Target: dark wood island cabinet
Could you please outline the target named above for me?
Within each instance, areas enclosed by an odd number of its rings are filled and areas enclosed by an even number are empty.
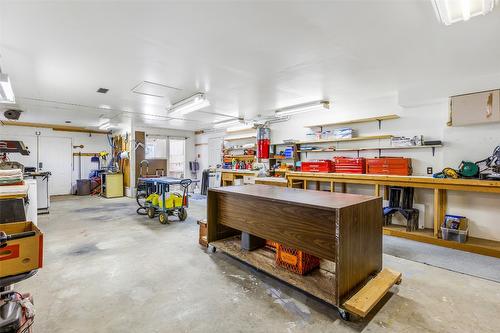
[[[382,198],[370,196],[313,191],[264,185],[247,185],[209,189],[207,213],[208,227],[208,241],[213,249],[220,250],[310,294],[338,307],[341,311],[345,310],[363,317],[377,303],[393,284],[400,281],[402,274],[386,269],[382,272]],[[262,249],[247,251],[241,249],[239,239],[241,231],[297,249],[334,263],[334,268],[328,270],[318,269],[304,276],[298,275],[276,265],[272,254]]]

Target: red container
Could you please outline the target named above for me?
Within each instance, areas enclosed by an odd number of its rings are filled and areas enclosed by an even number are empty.
[[[309,272],[314,269],[320,265],[320,260],[319,258],[296,249],[284,246],[282,244],[276,243],[276,262],[279,266],[283,267],[292,272],[303,275]]]
[[[411,158],[393,157],[382,157],[378,158],[366,158],[366,174],[378,174],[397,175],[406,176],[411,175],[412,171],[411,162]]]
[[[335,167],[334,163],[330,160],[320,160],[316,161],[310,161],[302,162],[301,165],[301,171],[306,172],[323,172],[328,173],[335,172]]]
[[[333,159],[335,166],[335,172],[338,173],[364,174],[366,171],[366,162],[365,158],[358,158],[338,157],[334,157]]]

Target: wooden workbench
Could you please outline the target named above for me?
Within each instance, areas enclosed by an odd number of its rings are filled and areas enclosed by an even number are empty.
[[[447,205],[447,190],[458,191],[493,193],[500,193],[500,181],[494,181],[471,179],[444,179],[420,176],[402,176],[355,174],[298,172],[287,172],[286,176],[289,187],[307,188],[309,183],[314,183],[318,191],[321,183],[330,183],[330,191],[334,192],[336,183],[342,184],[342,192],[346,193],[346,184],[366,184],[374,186],[374,196],[380,196],[382,186],[396,186],[420,188],[433,190],[434,196],[434,218],[433,229],[427,229],[410,232],[399,226],[387,226],[383,227],[384,234],[395,236],[456,249],[500,258],[500,242],[492,240],[471,237],[464,243],[444,240],[440,238],[440,227],[446,213]],[[388,191],[384,191],[385,196]]]
[[[395,282],[400,279],[400,274],[385,270],[382,275],[390,277],[382,279],[384,288],[377,284],[374,298],[356,294],[362,288],[371,289],[369,281],[382,270],[382,199],[376,197],[350,194],[319,192],[265,185],[247,185],[208,189],[208,241],[212,246],[225,252],[230,255],[340,308],[345,308],[350,312],[365,316]],[[260,249],[253,251],[245,251],[240,248],[239,237],[241,231],[295,248],[335,263],[334,272],[318,270],[307,276],[296,275],[276,265],[273,256]],[[379,284],[381,279],[372,279]]]
[[[246,179],[248,183],[253,183],[254,180],[258,173],[258,171],[248,170],[241,170],[223,169],[221,173],[222,186],[229,186],[234,185],[234,181],[237,179],[241,179],[245,182]]]

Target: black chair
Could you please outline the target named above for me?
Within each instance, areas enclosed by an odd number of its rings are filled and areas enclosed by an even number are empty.
[[[389,187],[389,206],[383,208],[384,214],[384,225],[392,225],[392,217],[395,213],[399,212],[405,219],[407,223],[406,228],[407,231],[414,231],[418,229],[418,225],[419,213],[418,209],[413,208],[414,188],[410,187]]]

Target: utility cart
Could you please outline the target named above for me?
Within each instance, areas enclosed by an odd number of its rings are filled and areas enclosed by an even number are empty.
[[[168,216],[177,215],[180,221],[184,221],[187,217],[188,197],[188,191],[189,187],[194,181],[190,179],[184,179],[169,177],[159,177],[157,178],[139,178],[138,192],[136,197],[139,207],[136,212],[141,215],[146,215],[152,219],[158,216],[159,222],[163,224],[168,224]],[[170,185],[180,185],[182,193],[170,193]]]

